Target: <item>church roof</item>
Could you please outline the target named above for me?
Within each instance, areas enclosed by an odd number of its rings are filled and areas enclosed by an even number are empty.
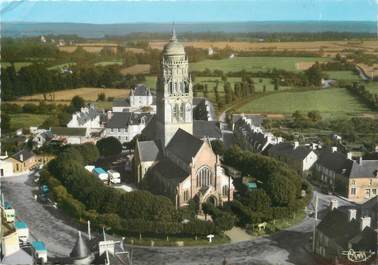
[[[139,156],[140,161],[144,162],[149,161],[155,161],[158,159],[159,153],[160,152],[158,147],[154,141],[143,141],[139,142],[138,140],[137,145]]]
[[[187,178],[190,175],[172,161],[167,158],[166,158],[161,161],[159,161],[156,165],[151,168],[151,173],[154,175],[158,175],[168,180],[170,180],[174,182],[180,182]]]
[[[218,139],[222,138],[222,134],[220,129],[217,125],[217,122],[215,121],[195,120],[193,122],[193,134],[197,137],[201,139],[206,137],[210,138],[214,138]]]
[[[171,152],[172,153],[188,164],[191,163],[193,157],[197,154],[199,150],[202,146],[204,142],[196,137],[187,132],[180,128],[177,131],[168,144],[166,148],[167,152]]]
[[[77,240],[74,247],[71,252],[70,255],[71,258],[80,259],[88,257],[91,254],[89,249],[84,239],[82,238],[81,233],[80,231],[79,231]]]
[[[133,93],[133,95],[136,96],[150,96],[151,94],[148,88],[143,84],[139,84],[134,88]]]

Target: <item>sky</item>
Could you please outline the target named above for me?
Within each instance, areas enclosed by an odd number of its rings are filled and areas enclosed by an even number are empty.
[[[199,22],[228,22],[251,21],[301,21],[305,20],[316,21],[376,21],[378,14],[378,0],[220,0],[126,0],[122,1],[106,0],[96,1],[80,0],[18,0],[0,0],[0,21],[5,22],[69,22],[103,24],[121,23],[164,22],[188,23]]]

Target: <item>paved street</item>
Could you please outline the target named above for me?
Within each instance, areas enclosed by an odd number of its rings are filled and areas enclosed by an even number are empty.
[[[157,247],[133,247],[133,265],[161,264],[183,264],[187,265],[196,264],[221,264],[225,256],[229,264],[254,264],[258,265],[271,264],[296,264],[311,265],[315,263],[310,253],[306,250],[305,246],[310,246],[310,239],[314,222],[313,217],[306,217],[304,221],[300,224],[284,231],[279,232],[271,236],[256,239],[252,241],[248,241],[212,247],[189,247],[181,248],[177,247],[173,248]],[[2,186],[6,199],[10,201],[15,208],[17,212],[18,217],[28,223],[31,230],[32,235],[38,239],[46,242],[50,255],[55,255],[60,256],[69,254],[74,242],[76,235],[76,231],[68,221],[64,222],[56,209],[48,209],[34,200],[32,191],[37,188],[32,186],[32,181],[26,176],[19,176],[10,178],[2,179]],[[319,208],[320,214],[328,205],[330,200],[337,197],[330,195],[319,194]],[[348,203],[338,198],[340,206]],[[313,207],[313,202],[309,207],[311,211]]]

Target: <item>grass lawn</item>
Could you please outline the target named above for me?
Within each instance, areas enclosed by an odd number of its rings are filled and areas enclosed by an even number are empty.
[[[22,113],[20,114],[10,114],[11,122],[11,129],[28,128],[31,126],[39,126],[47,119],[49,115],[43,114],[28,114]]]
[[[263,113],[274,113],[291,114],[297,110],[305,112],[315,110],[319,111],[323,114],[338,115],[354,114],[364,112],[371,112],[371,110],[354,97],[344,88],[333,88],[331,89],[315,90],[299,92],[285,92],[272,94],[262,97],[260,97],[240,107],[237,111],[248,113],[252,112]]]
[[[34,63],[30,62],[15,62],[14,64],[16,72],[17,71],[19,71],[21,67],[28,66]],[[5,62],[1,62],[1,67],[6,68],[12,65],[10,64],[12,63]]]
[[[273,69],[281,69],[291,71],[298,71],[297,63],[304,62],[314,62],[318,61],[320,62],[329,61],[331,58],[315,57],[236,57],[231,59],[213,60],[206,60],[199,62],[190,64],[190,70],[197,71],[202,71],[207,68],[211,70],[221,70],[225,72],[232,72],[244,70],[249,71],[263,71]]]
[[[374,82],[370,81],[369,83],[365,84],[364,84],[367,90],[371,92],[372,93],[378,94],[378,82]]]
[[[352,71],[327,71],[324,73],[328,74],[328,75],[330,79],[341,80],[347,80],[356,81],[360,80],[360,77]]]

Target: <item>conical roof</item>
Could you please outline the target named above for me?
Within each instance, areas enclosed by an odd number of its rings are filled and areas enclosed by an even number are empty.
[[[90,254],[91,253],[84,239],[82,238],[81,233],[80,231],[79,231],[77,240],[74,247],[71,252],[70,255],[71,258],[80,259],[88,257]]]

